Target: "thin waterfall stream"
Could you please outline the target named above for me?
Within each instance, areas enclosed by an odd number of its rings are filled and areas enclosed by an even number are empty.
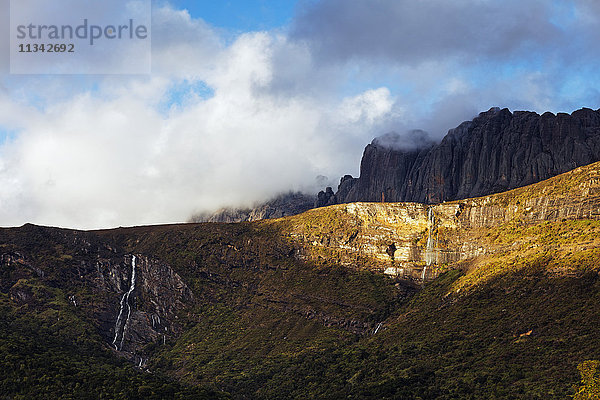
[[[120,308],[115,327],[115,335],[112,343],[116,350],[122,350],[124,339],[127,327],[129,323],[131,315],[131,310],[130,297],[135,289],[136,277],[136,255],[132,256],[131,264],[132,270],[129,290],[125,293],[123,295],[120,302]],[[125,306],[127,306],[127,316],[123,324],[123,317]],[[116,345],[118,341],[120,345]]]
[[[422,278],[423,283],[426,279],[427,267],[436,262],[435,245],[434,241],[433,232],[435,224],[435,215],[431,206],[428,210],[428,222],[429,226],[428,233],[425,256],[425,261],[426,265],[423,269],[421,278]]]

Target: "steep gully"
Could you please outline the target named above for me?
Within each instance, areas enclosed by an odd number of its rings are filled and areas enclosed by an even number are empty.
[[[125,260],[129,259],[130,271],[128,279],[128,285],[120,297],[119,308],[114,324],[112,341],[112,345],[116,350],[141,368],[145,365],[149,355],[145,353],[144,347],[149,343],[160,343],[165,344],[167,339],[171,337],[177,337],[181,331],[181,327],[177,323],[177,313],[193,303],[194,298],[191,291],[183,281],[180,276],[173,271],[169,265],[144,255],[139,255],[124,256]],[[107,272],[109,278],[122,271],[112,270]],[[118,268],[122,268],[123,264],[119,263]],[[120,283],[114,288],[121,287]]]
[[[177,313],[194,303],[194,296],[183,280],[168,264],[143,254],[120,255],[116,246],[100,238],[93,232],[73,231],[29,225],[20,228],[0,229],[0,271],[10,271],[0,277],[0,290],[8,295],[17,305],[32,304],[44,304],[45,298],[36,299],[36,292],[32,289],[38,280],[46,285],[63,290],[70,306],[76,308],[78,314],[83,315],[95,326],[100,334],[114,350],[142,368],[148,358],[145,348],[149,343],[164,343],[171,338],[177,337],[182,329],[177,320]],[[61,249],[58,257],[39,256],[48,249]],[[61,256],[63,261],[56,262]]]

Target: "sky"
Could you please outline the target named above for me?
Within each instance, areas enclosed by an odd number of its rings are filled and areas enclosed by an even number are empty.
[[[170,3],[174,8],[187,10],[194,18],[200,18],[214,27],[227,30],[234,35],[246,32],[271,30],[284,27],[292,21],[297,0],[233,0],[229,1],[179,0]],[[159,5],[166,3],[155,3]]]
[[[600,55],[596,43],[600,33],[600,2],[593,0],[455,0],[318,0],[152,1],[152,73],[125,75],[10,75],[9,45],[10,25],[9,0],[0,0],[0,226],[17,226],[28,223],[83,229],[184,222],[193,214],[230,206],[250,206],[292,189],[314,194],[321,189],[315,177],[326,176],[334,188],[344,174],[358,175],[362,149],[376,137],[398,131],[410,148],[412,129],[425,130],[433,140],[441,140],[448,130],[494,106],[518,110],[570,112],[583,107],[600,109]]]

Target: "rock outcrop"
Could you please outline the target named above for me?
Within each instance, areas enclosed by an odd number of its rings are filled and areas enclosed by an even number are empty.
[[[503,252],[506,248],[486,240],[487,235],[500,227],[519,230],[536,223],[586,219],[600,219],[600,163],[593,163],[545,181],[499,194],[432,205],[417,203],[351,203],[313,210],[290,219],[288,230],[290,237],[300,245],[300,257],[311,259],[331,258],[349,267],[369,264],[371,269],[402,279],[420,282],[436,279],[444,266],[483,255],[491,255]]]
[[[267,202],[256,206],[252,208],[225,208],[213,213],[204,213],[195,215],[189,220],[194,223],[207,222],[234,223],[267,219],[279,218],[299,214],[315,207],[315,197],[298,192],[289,192],[278,196]]]
[[[388,138],[378,138],[366,147],[361,163],[360,178],[343,177],[335,195],[320,192],[318,206],[356,202],[417,202],[431,204],[454,200],[488,195],[535,183],[587,164],[600,160],[600,110],[581,109],[570,114],[560,113],[556,115],[548,112],[541,115],[531,112],[519,111],[512,113],[507,109],[493,108],[470,121],[465,122],[449,132],[440,143],[434,146],[420,137],[410,148],[402,150]]]
[[[219,222],[232,223],[277,218],[296,215],[311,209],[330,205],[357,202],[415,202],[431,204],[493,194],[536,183],[574,169],[600,160],[600,111],[584,108],[570,114],[562,113],[554,114],[547,112],[541,115],[534,112],[519,111],[511,112],[507,109],[493,108],[450,130],[439,144],[435,144],[424,131],[417,130],[404,134],[389,133],[374,139],[364,150],[358,179],[348,175],[342,176],[336,192],[330,187],[314,196],[296,192],[289,192],[251,208],[225,208],[213,213],[203,213],[192,216],[189,222]]]

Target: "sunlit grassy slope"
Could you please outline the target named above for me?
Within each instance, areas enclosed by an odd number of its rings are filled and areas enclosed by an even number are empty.
[[[576,366],[584,360],[600,358],[600,262],[600,224],[595,203],[599,164],[592,164],[536,185],[493,196],[445,204],[438,215],[455,208],[462,212],[436,227],[440,247],[472,242],[484,251],[437,265],[439,277],[429,283],[397,281],[380,273],[375,263],[396,263],[364,253],[347,260],[348,248],[336,248],[362,235],[376,248],[379,244],[373,231],[400,236],[419,249],[430,229],[416,217],[411,224],[392,218],[398,205],[379,204],[367,222],[340,205],[280,220],[238,224],[196,224],[132,228],[87,233],[89,241],[107,244],[118,254],[146,254],[172,265],[192,290],[195,299],[178,313],[183,332],[177,339],[147,344],[149,373],[137,370],[117,358],[99,334],[97,321],[67,301],[68,294],[80,289],[77,274],[68,273],[86,256],[68,239],[73,232],[27,227],[0,231],[0,252],[26,253],[45,273],[43,277],[19,267],[3,265],[0,276],[2,305],[0,351],[5,367],[15,365],[0,383],[1,392],[11,398],[21,395],[33,398],[47,387],[60,399],[79,389],[87,394],[113,380],[103,394],[104,398],[151,398],[229,396],[233,398],[406,399],[567,399],[579,379]],[[10,294],[27,292],[33,299],[24,304]],[[382,214],[392,228],[376,229]],[[563,215],[549,211],[565,206],[574,211]],[[405,233],[415,228],[415,238]],[[372,210],[366,204],[360,212]]]

